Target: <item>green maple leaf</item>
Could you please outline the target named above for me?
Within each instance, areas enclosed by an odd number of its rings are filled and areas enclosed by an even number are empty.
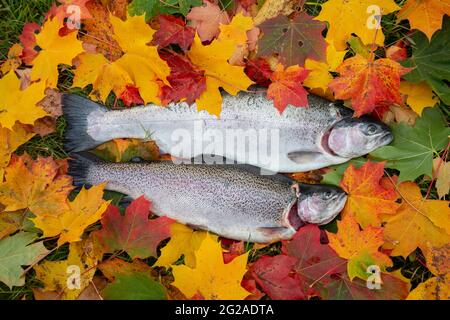
[[[132,274],[120,274],[115,277],[115,281],[107,286],[105,288],[102,292],[102,296],[106,299],[113,300],[163,300],[167,299],[165,289],[161,284],[150,278],[150,276],[142,272],[137,272]]]
[[[400,123],[392,126],[391,128],[394,135],[394,139],[391,145],[380,148],[369,154],[377,160],[387,160],[386,167],[396,169],[400,171],[399,182],[408,180],[413,181],[422,174],[432,176],[432,159],[447,145],[450,132],[450,128],[446,126],[446,124],[438,108],[426,108],[423,112],[421,117],[417,119],[416,123],[413,127]]]
[[[42,242],[31,244],[37,237],[34,233],[21,232],[9,237],[0,240],[0,281],[6,284],[10,289],[14,286],[22,286],[25,282],[24,277],[22,277],[23,270],[22,266],[29,265],[36,262],[47,254],[48,250],[44,247]]]
[[[445,104],[450,104],[450,89],[446,81],[450,81],[450,17],[445,16],[443,22],[443,28],[434,33],[430,42],[424,33],[417,31],[410,37],[414,43],[412,44],[413,50],[412,57],[402,64],[406,67],[411,67],[416,68],[409,73],[403,76],[406,80],[413,82],[420,82],[425,80]]]
[[[202,0],[167,0],[163,1],[159,0],[133,0],[128,7],[128,11],[130,15],[141,15],[145,13],[146,17],[146,20],[148,20],[159,14],[174,14],[178,13],[183,15],[187,15],[191,7],[199,6],[202,5]]]

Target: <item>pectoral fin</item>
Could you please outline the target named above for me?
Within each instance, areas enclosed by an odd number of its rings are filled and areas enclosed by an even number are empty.
[[[309,151],[294,151],[296,152],[291,152],[287,154],[288,158],[292,161],[296,163],[304,163],[317,162],[323,159],[323,154],[319,152]]]

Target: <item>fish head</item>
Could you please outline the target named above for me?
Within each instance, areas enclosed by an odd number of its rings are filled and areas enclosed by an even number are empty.
[[[388,126],[387,125],[368,116],[363,116],[359,118],[345,118],[334,125],[331,129],[324,137],[323,145],[330,152],[340,157],[347,158],[355,158],[366,154],[380,147],[388,144],[393,140],[393,136]]]
[[[343,190],[338,187],[327,185],[300,185],[300,192],[297,205],[297,213],[299,218],[304,222],[321,225],[329,223],[331,221],[341,212],[345,205],[347,199],[347,195]]]

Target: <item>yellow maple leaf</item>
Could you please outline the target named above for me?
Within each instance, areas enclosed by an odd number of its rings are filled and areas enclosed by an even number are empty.
[[[381,29],[376,29],[377,15],[385,15],[401,8],[392,0],[331,0],[322,4],[322,9],[320,13],[315,19],[328,22],[330,24],[327,35],[327,41],[333,41],[338,51],[346,49],[346,41],[350,38],[353,33],[360,37],[364,44],[370,44],[374,43],[378,45],[383,45],[384,41],[384,35]]]
[[[212,114],[219,115],[221,111],[222,98],[218,87],[222,87],[226,91],[232,95],[236,95],[240,90],[246,90],[253,82],[245,75],[243,67],[233,66],[228,63],[228,59],[232,56],[236,48],[234,41],[230,40],[214,40],[211,44],[206,46],[202,45],[200,38],[196,35],[188,55],[192,62],[201,69],[205,70],[206,82],[206,89],[196,101],[198,110],[206,110]]]
[[[88,252],[89,248],[87,248],[91,239],[88,238],[86,241],[74,243],[71,243],[69,247],[69,254],[67,260],[59,261],[46,261],[34,267],[37,279],[43,282],[45,292],[54,291],[57,293],[59,298],[69,300],[75,300],[78,296],[90,283],[96,271],[96,264],[103,257],[100,255],[93,255]]]
[[[440,248],[433,247],[428,243],[428,248],[424,253],[427,263],[427,267],[435,277],[430,278],[424,282],[419,284],[415,289],[411,291],[407,298],[409,300],[450,300],[450,244],[448,243]]]
[[[123,69],[117,64],[108,60],[101,54],[95,54],[83,53],[78,57],[80,64],[74,72],[74,76],[73,87],[78,87],[82,88],[90,84],[93,84],[93,90],[99,94],[99,98],[104,102],[112,90],[116,95],[120,95],[125,89],[126,85],[133,82],[127,71]]]
[[[181,257],[181,255],[184,255],[184,261],[185,265],[191,268],[195,268],[195,253],[198,249],[205,238],[207,233],[204,231],[195,231],[184,225],[177,223],[171,224],[171,238],[167,245],[161,249],[161,254],[154,266],[162,266],[167,268]]]
[[[305,68],[310,71],[307,78],[304,80],[303,84],[311,89],[321,89],[324,95],[328,90],[329,92],[328,85],[333,79],[333,77],[330,72],[336,71],[336,69],[342,62],[347,51],[338,51],[335,46],[333,42],[328,44],[326,54],[326,63],[313,60],[308,58],[305,62]]]
[[[415,183],[409,182],[404,182],[398,186],[399,193],[402,197],[402,204],[398,211],[393,215],[385,215],[382,219],[386,222],[384,235],[386,242],[383,247],[387,249],[392,249],[391,257],[400,255],[406,257],[418,247],[424,252],[427,248],[428,241],[433,247],[439,247],[450,242],[450,209],[447,201],[433,200],[427,200],[423,199],[419,188]]]
[[[360,230],[359,226],[355,219],[351,214],[346,214],[342,220],[337,222],[338,228],[337,234],[327,232],[330,246],[339,256],[348,260],[347,269],[351,281],[354,277],[358,277],[364,280],[368,278],[367,268],[372,265],[378,265],[382,271],[388,266],[392,266],[392,262],[387,255],[380,252],[379,249],[383,243],[383,229],[378,227],[368,226],[364,230]]]
[[[449,193],[450,189],[450,162],[448,162],[442,161],[442,159],[438,157],[433,160],[433,174],[436,178],[436,188],[438,195],[439,198],[442,198]]]
[[[421,115],[423,110],[427,107],[433,107],[439,100],[434,94],[432,90],[426,82],[415,83],[411,83],[403,80],[400,84],[400,92],[408,97],[406,101],[413,111],[420,115]]]
[[[36,133],[29,133],[24,130],[23,127],[16,123],[12,129],[12,130],[0,127],[0,180],[3,181],[4,168],[9,164],[11,158],[11,154],[20,146],[32,138]]]
[[[59,165],[51,158],[39,158],[34,161],[26,154],[20,157],[14,156],[10,164],[5,170],[5,182],[0,185],[0,201],[5,207],[5,211],[14,211],[27,208],[34,214],[38,215],[47,214],[57,214],[67,209],[66,199],[70,191],[73,189],[71,177],[59,174]]]
[[[196,262],[196,268],[191,268],[184,265],[172,266],[173,273],[175,281],[171,284],[176,287],[189,298],[199,292],[206,300],[239,299],[243,299],[251,294],[241,287],[241,282],[246,270],[248,253],[239,256],[235,258],[229,263],[225,264],[223,260],[223,251],[221,246],[215,237],[208,234],[202,242],[195,254]]]
[[[123,50],[124,54],[112,63],[99,54],[84,54],[80,56],[80,65],[75,72],[74,82],[73,86],[82,87],[92,83],[94,90],[98,91],[101,99],[105,101],[111,90],[119,97],[125,89],[127,84],[131,84],[138,88],[141,96],[146,103],[150,102],[157,104],[161,104],[159,96],[160,90],[160,86],[164,83],[168,84],[166,78],[170,73],[170,69],[165,61],[159,57],[156,46],[146,45],[150,42],[155,31],[145,21],[144,16],[137,16],[129,17],[124,21],[110,14],[110,20],[114,30],[114,38]]]
[[[72,65],[72,59],[83,52],[82,42],[77,39],[77,32],[72,32],[62,38],[59,34],[59,29],[63,26],[57,19],[49,20],[44,24],[40,33],[36,35],[36,42],[40,49],[39,53],[32,63],[33,67],[31,73],[31,80],[34,81],[39,79],[47,85],[47,87],[56,87],[58,80],[58,65],[63,64]]]
[[[436,30],[441,29],[442,23],[442,18],[445,14],[450,15],[450,2],[447,0],[408,0],[398,14],[399,20],[404,19],[408,19],[412,29],[417,29],[425,33],[430,40]]]
[[[22,63],[20,56],[22,53],[23,47],[19,44],[15,44],[8,50],[7,60],[2,64],[1,69],[1,73],[5,74],[12,70],[16,70]]]
[[[237,45],[242,45],[246,44],[247,40],[247,35],[246,31],[250,30],[254,27],[252,18],[244,16],[242,13],[238,13],[233,17],[232,21],[228,24],[224,24],[220,25],[220,29],[219,40],[228,40],[232,41]]]
[[[42,81],[29,86],[24,90],[20,90],[20,81],[17,77],[14,72],[8,72],[0,81],[0,95],[2,98],[0,102],[0,125],[4,128],[12,129],[17,120],[18,121],[24,124],[33,124],[34,121],[47,115],[47,113],[41,108],[37,106],[37,103],[45,97],[45,85]]]
[[[98,221],[102,216],[111,201],[102,200],[105,184],[101,184],[87,189],[83,188],[77,196],[72,202],[68,202],[68,210],[53,215],[45,214],[36,214],[36,217],[32,219],[36,226],[43,231],[43,237],[50,237],[60,235],[58,242],[58,247],[67,242],[75,242],[80,241],[85,228]]]

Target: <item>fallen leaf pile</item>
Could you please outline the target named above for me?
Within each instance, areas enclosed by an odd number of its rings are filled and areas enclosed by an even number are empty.
[[[17,43],[12,44],[1,62],[0,95],[0,286],[0,294],[22,287],[21,299],[293,299],[450,299],[450,212],[448,198],[450,183],[449,150],[450,58],[450,2],[445,0],[328,0],[316,4],[304,1],[126,0],[59,0],[38,23],[26,23]],[[60,95],[68,92],[82,94],[111,108],[129,108],[150,103],[164,107],[171,103],[196,103],[198,109],[220,117],[223,91],[233,96],[253,85],[266,88],[267,96],[281,115],[288,106],[308,108],[308,95],[313,93],[334,100],[342,100],[357,116],[372,115],[389,124],[394,136],[393,142],[364,157],[314,172],[314,181],[339,185],[348,195],[348,200],[339,217],[325,226],[306,225],[300,228],[292,239],[265,246],[228,240],[152,214],[151,199],[137,198],[127,205],[123,196],[104,191],[105,183],[87,188],[75,189],[67,172],[67,156],[60,145],[51,150],[44,144],[48,137],[62,137],[64,132]],[[148,160],[160,159],[158,146],[151,140],[116,139],[97,147],[94,153],[112,162],[126,162],[138,157]],[[80,9],[80,22],[73,19],[69,9],[75,5]],[[308,179],[308,172],[291,176]]]

